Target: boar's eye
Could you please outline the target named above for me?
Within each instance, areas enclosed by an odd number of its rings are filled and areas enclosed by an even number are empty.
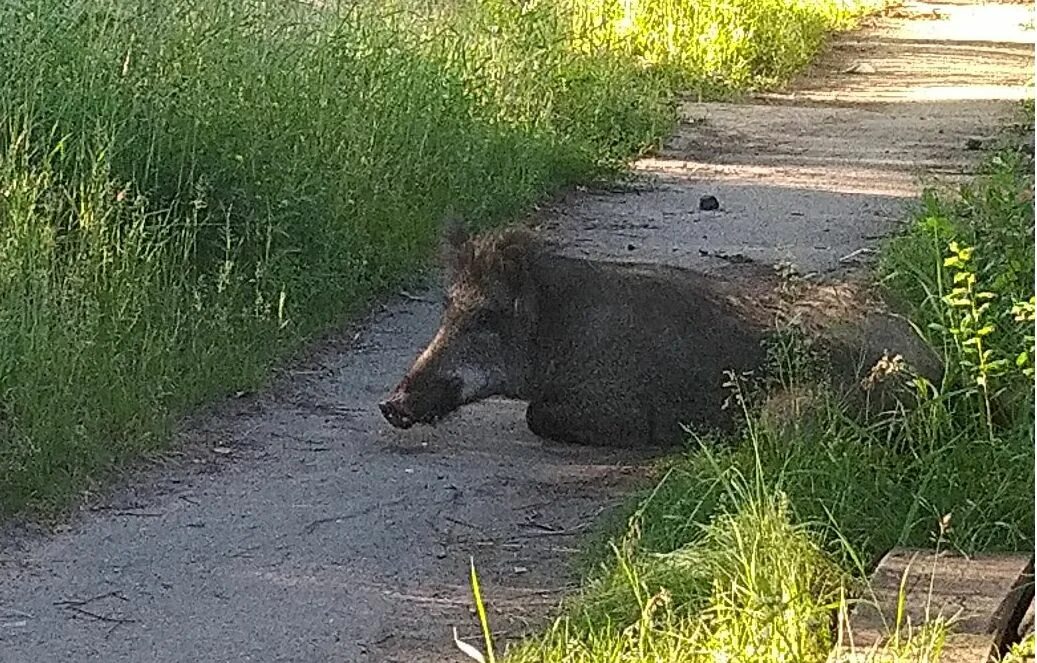
[[[484,308],[473,312],[471,319],[471,323],[477,327],[482,328],[493,328],[502,324],[502,313],[488,308]]]

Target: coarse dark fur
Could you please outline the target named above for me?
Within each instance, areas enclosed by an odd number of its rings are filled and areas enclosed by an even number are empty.
[[[446,307],[438,333],[397,387],[379,406],[388,421],[399,428],[433,422],[464,404],[498,394],[528,401],[527,424],[536,435],[562,442],[630,446],[671,444],[682,440],[681,425],[704,429],[729,427],[733,413],[723,405],[732,393],[724,385],[730,372],[737,374],[762,370],[767,359],[764,343],[780,316],[799,316],[807,327],[822,327],[838,306],[821,298],[819,306],[781,303],[773,276],[761,275],[754,290],[736,282],[669,266],[595,261],[556,255],[527,229],[509,228],[470,238],[454,231],[445,243],[449,282]],[[906,324],[882,312],[868,317],[850,305],[831,337],[838,374],[851,383],[886,352],[903,346],[915,354],[926,352]],[[829,297],[852,296],[833,289]]]

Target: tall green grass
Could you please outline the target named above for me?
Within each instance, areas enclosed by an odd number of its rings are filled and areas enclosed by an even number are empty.
[[[962,552],[1033,550],[1033,443],[1022,437],[988,440],[978,419],[969,424],[964,410],[950,411],[936,398],[914,412],[864,426],[847,416],[841,403],[825,398],[810,415],[778,427],[748,411],[751,433],[745,441],[716,448],[714,441],[671,460],[662,481],[638,501],[624,528],[611,532],[612,545],[600,548],[584,589],[569,601],[561,617],[544,633],[512,647],[504,659],[516,663],[539,661],[626,662],[663,661],[824,661],[839,638],[833,622],[862,592],[864,579],[881,555],[895,545]],[[936,660],[946,623],[937,620],[888,652],[894,661]]]
[[[832,30],[848,28],[863,10],[882,6],[882,0],[758,0],[750,2],[739,0],[709,0],[698,2],[680,2],[644,0],[590,0],[573,3],[581,37],[577,43],[581,49],[608,48],[666,70],[679,87],[706,97],[723,96],[735,91],[774,84],[784,80],[811,60]]]
[[[1031,435],[1033,420],[1034,261],[1033,166],[1031,158],[1014,150],[1002,150],[988,159],[983,168],[984,175],[954,198],[927,191],[915,224],[908,233],[890,244],[883,261],[886,287],[950,359],[948,385],[958,396],[967,394],[978,407],[988,437],[992,439],[1014,434],[1010,428],[1017,426],[1019,435]]]
[[[694,541],[667,553],[647,555],[625,545],[615,548],[612,571],[587,588],[570,613],[555,622],[545,635],[508,650],[507,661],[612,663],[654,661],[823,661],[833,642],[831,615],[843,595],[849,577],[825,555],[814,532],[791,523],[787,502],[782,494],[766,491],[743,476],[730,475],[720,489],[731,499],[731,508],[701,527]]]
[[[300,343],[422,270],[441,219],[450,211],[479,226],[515,216],[554,189],[609,175],[667,132],[673,119],[674,94],[679,87],[719,94],[775,81],[806,62],[830,30],[844,25],[858,5],[798,0],[713,0],[702,2],[601,0],[303,3],[292,0],[177,0],[160,4],[135,0],[18,0],[0,6],[0,512],[65,502],[125,460],[162,446],[174,415],[214,395],[257,385],[272,365]]]

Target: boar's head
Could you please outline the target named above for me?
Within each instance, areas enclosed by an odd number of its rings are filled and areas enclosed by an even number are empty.
[[[536,249],[532,234],[526,230],[511,228],[470,238],[456,225],[447,230],[443,244],[448,279],[445,308],[438,332],[396,388],[378,407],[392,426],[406,429],[416,423],[430,423],[464,405],[496,394],[521,398],[529,376],[537,318],[536,292],[531,274],[531,262]]]

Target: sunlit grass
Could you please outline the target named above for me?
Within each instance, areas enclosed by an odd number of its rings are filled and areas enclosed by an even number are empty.
[[[1035,655],[1035,637],[1032,632],[1020,642],[1012,645],[1008,653],[1001,659],[1003,663],[1022,663],[1033,660]]]
[[[852,653],[853,633],[846,627],[855,596],[865,594],[864,566],[847,540],[836,537],[825,523],[803,522],[793,511],[790,497],[781,490],[761,457],[755,455],[754,468],[744,475],[738,466],[714,466],[712,489],[721,497],[709,517],[699,518],[694,532],[685,532],[685,543],[667,552],[655,552],[643,532],[655,516],[646,508],[639,509],[581,593],[571,598],[563,613],[545,632],[508,648],[503,659],[512,663],[540,662],[629,663],[695,661],[731,661],[821,663],[839,646]],[[875,659],[896,663],[938,660],[949,624],[940,618],[922,626],[891,625],[901,634],[878,647]],[[649,503],[666,497],[654,490]]]

